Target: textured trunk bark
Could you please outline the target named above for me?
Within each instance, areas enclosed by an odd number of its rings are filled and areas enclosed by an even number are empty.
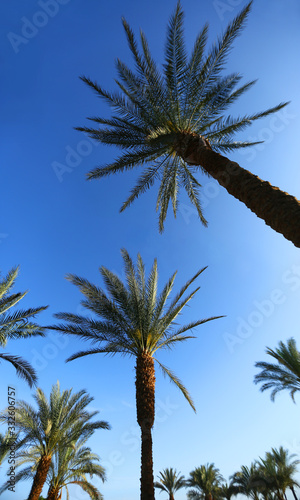
[[[169,500],[175,500],[174,497],[173,493],[170,493],[169,496]]]
[[[38,500],[44,486],[51,463],[52,457],[48,455],[44,455],[46,456],[42,456],[39,462],[37,469],[32,486],[31,490],[28,497],[28,500]]]
[[[137,420],[141,430],[141,500],[154,500],[154,486],[153,467],[152,444],[152,437],[151,430],[154,423],[155,401],[155,377],[154,362],[153,358],[146,353],[142,353],[137,357],[136,366],[136,394]]]
[[[232,162],[227,158],[211,150],[210,146],[205,139],[198,135],[194,134],[183,133],[179,139],[175,143],[174,148],[179,155],[189,164],[202,167],[205,171],[219,182],[229,193],[242,202],[252,211],[268,225],[274,230],[280,233],[287,239],[293,242],[296,247],[300,247],[300,201],[294,197],[267,182],[262,180],[257,176],[239,166],[236,162]]]
[[[47,500],[57,500],[59,497],[59,489],[50,486],[49,490],[48,491]]]
[[[59,493],[59,489],[50,486],[48,491],[47,500],[58,500],[60,497]]]

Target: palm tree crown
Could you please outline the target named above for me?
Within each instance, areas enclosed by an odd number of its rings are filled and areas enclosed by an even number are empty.
[[[61,391],[59,381],[52,389],[49,401],[43,391],[39,387],[34,396],[38,409],[36,409],[24,401],[17,401],[15,408],[15,425],[18,436],[18,449],[27,448],[32,448],[32,453],[36,458],[36,472],[28,500],[37,500],[45,483],[53,457],[58,445],[63,442],[65,447],[69,446],[79,438],[89,437],[95,429],[109,429],[108,423],[103,421],[90,421],[98,412],[87,412],[87,406],[93,399],[83,390],[72,395],[72,389]],[[4,410],[0,415],[0,421],[7,422],[9,418],[9,410]],[[5,484],[1,491],[5,489]]]
[[[8,311],[15,306],[20,300],[24,298],[27,292],[21,293],[10,294],[12,287],[13,287],[19,271],[18,267],[10,270],[6,277],[0,280],[0,346],[4,348],[9,340],[27,338],[38,335],[44,337],[44,329],[30,320],[37,314],[48,307],[31,308],[26,310],[19,310],[12,312]],[[0,353],[0,361],[5,360],[11,363],[15,368],[18,375],[26,380],[31,387],[36,383],[37,379],[36,373],[30,364],[21,357],[8,354]]]
[[[271,399],[273,402],[277,393],[283,390],[289,390],[291,397],[295,403],[294,397],[296,392],[300,390],[300,353],[297,349],[295,340],[291,337],[285,345],[281,340],[279,343],[279,347],[274,350],[267,348],[266,353],[273,357],[278,363],[258,362],[254,365],[263,370],[255,376],[254,380],[255,384],[263,383],[260,390],[263,392],[268,389],[272,389],[271,395]]]
[[[85,279],[69,274],[68,279],[79,288],[85,297],[81,304],[100,319],[93,319],[88,317],[67,313],[60,313],[55,316],[65,322],[53,328],[64,333],[74,335],[91,342],[97,347],[71,355],[68,361],[88,355],[101,353],[127,355],[136,358],[136,391],[137,421],[141,428],[142,446],[141,500],[154,499],[154,490],[151,430],[154,422],[155,408],[155,377],[154,360],[158,363],[163,372],[182,392],[190,404],[195,409],[193,402],[187,390],[177,376],[159,361],[156,356],[157,350],[168,349],[194,336],[185,333],[197,326],[217,318],[213,317],[207,319],[195,321],[183,326],[175,328],[175,320],[199,288],[191,292],[183,299],[184,294],[190,286],[205,269],[198,271],[181,289],[171,302],[166,304],[173,287],[176,273],[169,279],[159,296],[157,292],[158,276],[156,259],[147,280],[143,262],[139,254],[136,267],[126,250],[122,250],[125,270],[126,283],[122,282],[117,275],[102,266],[99,271],[107,288],[107,293]]]
[[[267,452],[264,458],[260,458],[257,462],[258,477],[260,478],[261,482],[269,492],[274,492],[277,496],[278,499],[285,500],[286,496],[286,491],[289,487],[295,496],[294,487],[299,487],[299,483],[294,478],[297,472],[297,466],[300,462],[299,460],[294,460],[295,454],[289,455],[288,450],[285,450],[282,446],[278,449],[272,448],[271,452]]]
[[[61,498],[62,490],[65,489],[68,497],[68,485],[73,484],[77,485],[87,492],[92,500],[102,500],[103,498],[97,488],[87,479],[87,475],[91,476],[95,475],[103,481],[105,480],[105,471],[103,467],[98,464],[99,458],[97,454],[92,453],[91,448],[84,446],[89,436],[84,436],[66,446],[64,440],[58,443],[52,458],[46,482],[49,486],[47,500],[57,500]],[[22,451],[17,454],[16,467],[17,469],[25,464],[31,464],[18,472],[15,477],[16,483],[22,480],[28,479],[32,480],[36,472],[41,455],[41,450],[39,446],[34,446]]]
[[[81,131],[87,133],[95,140],[121,148],[124,152],[113,163],[93,169],[88,175],[89,179],[98,178],[125,171],[141,165],[145,167],[130,195],[121,208],[121,212],[127,207],[142,193],[159,181],[156,209],[159,213],[159,228],[162,232],[170,201],[175,216],[177,212],[179,185],[186,191],[202,222],[207,225],[202,212],[199,194],[200,183],[195,177],[195,172],[199,169],[212,176],[232,194],[244,203],[275,230],[282,232],[274,221],[268,222],[267,208],[263,200],[255,201],[258,189],[249,196],[244,192],[256,186],[258,178],[216,152],[227,152],[257,144],[256,142],[234,140],[234,136],[255,121],[279,110],[285,106],[285,102],[264,111],[234,118],[226,113],[229,107],[256,82],[252,81],[240,85],[241,77],[239,73],[221,76],[227,57],[234,41],[241,31],[251,7],[252,0],[229,25],[224,34],[205,55],[209,26],[204,26],[197,37],[191,55],[187,55],[184,41],[183,24],[183,12],[179,1],[168,26],[165,49],[165,61],[161,72],[151,55],[145,35],[141,30],[141,50],[133,32],[125,19],[122,20],[129,47],[135,61],[135,72],[118,59],[116,63],[118,75],[117,84],[120,91],[111,93],[105,90],[96,82],[87,77],[80,78],[111,106],[114,113],[110,119],[95,117],[88,118],[101,127],[76,127]],[[268,183],[258,180],[260,188],[271,190],[271,195],[277,196],[278,192]],[[293,201],[292,206],[300,210],[298,200]],[[263,214],[258,210],[263,204]],[[194,155],[200,147],[201,153]]]
[[[169,500],[174,500],[174,493],[180,489],[186,486],[185,479],[184,481],[184,476],[177,473],[176,469],[171,468],[169,469],[167,468],[160,472],[158,477],[159,481],[155,482],[154,485],[157,488],[168,493],[169,493]]]
[[[211,500],[216,499],[220,496],[221,492],[221,485],[223,478],[218,468],[216,468],[214,464],[207,464],[196,468],[191,472],[189,477],[186,482],[187,487],[195,488],[188,491],[188,498],[191,500]]]
[[[48,500],[57,500],[62,493],[62,490],[65,489],[68,495],[68,486],[72,484],[80,486],[89,496],[93,500],[102,500],[103,497],[97,488],[87,479],[87,475],[91,476],[95,475],[103,481],[105,480],[105,469],[98,463],[100,459],[98,455],[92,452],[90,448],[85,446],[86,438],[82,438],[68,447],[61,442],[56,451],[50,469]]]

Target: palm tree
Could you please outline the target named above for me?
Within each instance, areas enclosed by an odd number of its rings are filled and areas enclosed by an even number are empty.
[[[289,103],[285,102],[264,111],[235,118],[225,113],[232,103],[253,86],[254,80],[238,86],[241,79],[239,72],[221,77],[222,71],[232,44],[243,28],[251,6],[252,0],[228,26],[223,36],[205,56],[208,26],[204,26],[197,37],[190,58],[186,53],[183,29],[183,12],[179,1],[167,29],[165,60],[162,73],[158,68],[150,53],[145,34],[141,32],[141,52],[134,34],[124,18],[123,23],[127,39],[136,67],[135,72],[118,59],[116,63],[119,92],[110,93],[88,77],[80,78],[111,106],[115,114],[109,119],[90,117],[100,128],[76,127],[95,140],[121,148],[123,152],[113,163],[93,169],[88,175],[88,179],[99,178],[145,165],[144,170],[128,198],[121,207],[121,212],[127,207],[142,193],[159,181],[159,186],[156,208],[159,212],[159,228],[162,232],[170,201],[175,215],[179,204],[177,198],[179,186],[185,189],[203,224],[206,225],[199,197],[200,182],[194,176],[199,171],[211,176],[232,195],[242,202],[268,225],[300,247],[300,202],[295,198],[264,181],[220,154],[257,144],[253,142],[233,140],[234,135],[248,126],[254,121],[267,116],[281,109]]]
[[[254,500],[258,500],[262,484],[261,479],[258,475],[257,463],[251,463],[250,467],[244,466],[241,467],[241,470],[233,474],[230,478],[230,486],[235,489],[235,493],[239,493],[251,498]]]
[[[174,500],[174,493],[180,489],[186,486],[184,476],[177,473],[176,469],[171,468],[169,469],[167,468],[160,472],[158,477],[159,481],[155,482],[154,485],[157,488],[168,493],[169,495],[169,500]]]
[[[196,321],[175,329],[175,319],[196,292],[198,288],[183,299],[183,295],[204,269],[200,270],[186,283],[168,306],[167,301],[172,289],[176,273],[169,280],[158,297],[157,288],[158,277],[156,260],[146,281],[144,264],[139,254],[136,267],[126,250],[122,250],[126,279],[125,284],[113,273],[103,266],[99,269],[108,293],[86,280],[74,275],[68,275],[67,279],[77,286],[85,297],[81,305],[96,315],[98,319],[67,313],[60,313],[55,316],[66,323],[53,328],[67,334],[74,335],[92,343],[93,347],[89,350],[79,352],[71,356],[68,361],[88,355],[101,353],[126,355],[135,357],[137,420],[141,430],[141,500],[154,500],[153,460],[152,455],[152,437],[151,430],[154,424],[155,402],[155,373],[154,362],[156,361],[162,370],[181,391],[194,410],[195,409],[189,393],[177,377],[154,356],[159,349],[170,349],[176,344],[193,337],[184,333],[216,317]]]
[[[10,270],[6,277],[0,280],[0,346],[4,348],[9,340],[24,338],[28,338],[35,335],[44,336],[44,329],[30,320],[38,313],[48,308],[44,307],[24,310],[18,310],[14,312],[7,312],[13,307],[27,294],[27,292],[21,293],[9,294],[12,288],[19,272],[19,268],[17,267]],[[2,359],[9,362],[15,367],[18,375],[26,380],[31,387],[36,383],[37,379],[36,373],[30,364],[21,357],[8,354],[0,353],[0,363]]]
[[[86,477],[88,475],[92,477],[94,475],[100,478],[104,483],[105,477],[105,469],[97,463],[100,460],[98,455],[93,453],[89,447],[84,446],[87,439],[83,438],[74,443],[70,447],[65,447],[63,441],[59,444],[50,467],[49,491],[48,492],[47,500],[59,500],[65,487],[68,496],[68,485],[72,484],[80,486],[89,496],[93,500],[102,500],[103,497],[99,491]]]
[[[266,353],[273,357],[278,363],[258,362],[254,365],[263,370],[255,376],[254,383],[257,384],[263,382],[263,384],[260,389],[263,392],[268,389],[272,389],[271,395],[271,399],[273,402],[277,393],[283,390],[289,390],[291,398],[295,402],[294,397],[296,392],[300,390],[300,353],[297,349],[295,340],[291,337],[285,345],[281,340],[279,343],[279,347],[273,350],[267,346]]]
[[[290,488],[295,499],[297,500],[294,488],[300,486],[298,482],[293,478],[297,472],[297,466],[300,462],[299,460],[293,460],[295,454],[289,455],[288,451],[281,447],[278,449],[272,448],[271,452],[267,452],[264,459],[260,458],[257,462],[258,472],[261,482],[265,484],[267,491],[273,491],[279,500],[286,500],[286,490]]]
[[[231,500],[231,498],[239,493],[238,488],[237,488],[231,484],[229,484],[226,482],[225,482],[221,484],[219,491],[219,497],[226,500]]]
[[[86,436],[66,446],[64,441],[59,442],[53,455],[46,481],[49,485],[47,500],[60,500],[64,487],[69,496],[68,487],[71,483],[80,486],[86,492],[87,492],[92,500],[102,500],[103,498],[97,488],[87,479],[87,475],[91,476],[95,475],[99,477],[104,481],[105,479],[105,469],[97,463],[99,459],[98,455],[92,453],[89,447],[84,446],[89,436]],[[16,474],[16,482],[28,479],[32,479],[36,471],[40,459],[41,453],[40,446],[32,447],[17,454],[16,469],[25,464],[31,464]]]
[[[221,489],[221,485],[223,478],[218,468],[215,467],[213,463],[211,464],[203,465],[197,468],[190,472],[190,476],[186,482],[186,486],[194,488],[187,493],[189,500],[215,500],[220,497]]]
[[[103,421],[90,421],[98,412],[88,412],[86,407],[93,399],[83,390],[72,395],[72,389],[61,392],[59,382],[52,387],[49,402],[43,391],[38,387],[34,398],[38,406],[37,410],[24,401],[18,401],[15,408],[15,426],[19,436],[18,449],[32,447],[36,457],[40,457],[36,461],[35,474],[28,500],[38,500],[49,472],[53,456],[59,443],[63,442],[66,447],[81,437],[89,436],[95,429],[109,429],[108,423]],[[7,422],[10,414],[6,410],[0,413],[0,421]],[[0,493],[6,489],[6,484],[1,488]],[[30,476],[30,470],[26,471]]]

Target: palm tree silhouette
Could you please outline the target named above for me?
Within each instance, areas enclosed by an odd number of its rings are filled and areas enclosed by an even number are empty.
[[[186,486],[184,478],[179,472],[177,473],[176,469],[171,468],[167,468],[160,472],[158,477],[159,481],[155,482],[154,485],[157,488],[168,493],[169,495],[169,500],[175,500],[174,493],[180,489]]]
[[[285,345],[281,340],[279,343],[279,347],[274,350],[268,347],[267,346],[266,353],[273,357],[278,363],[258,362],[254,365],[263,370],[255,376],[254,381],[255,384],[263,383],[260,389],[263,392],[269,389],[273,389],[270,397],[273,402],[277,393],[283,390],[288,390],[293,401],[295,402],[294,397],[296,392],[300,391],[300,353],[297,349],[295,340],[291,337]]]
[[[238,72],[222,77],[222,72],[233,43],[243,28],[251,7],[252,0],[229,25],[224,34],[205,55],[208,29],[206,24],[197,37],[190,58],[186,52],[183,29],[183,12],[179,1],[167,29],[164,69],[159,70],[150,52],[145,35],[141,32],[141,50],[133,32],[124,18],[123,23],[129,47],[135,61],[135,72],[118,59],[116,63],[119,92],[107,92],[96,82],[85,76],[80,78],[110,105],[114,113],[110,119],[93,116],[89,119],[95,122],[98,128],[88,127],[76,127],[101,143],[119,147],[123,152],[113,163],[93,169],[88,175],[89,179],[100,178],[132,169],[139,166],[143,167],[143,171],[130,195],[121,208],[121,212],[158,180],[159,184],[156,208],[159,213],[159,228],[162,232],[170,202],[175,216],[178,208],[178,195],[179,187],[184,189],[204,225],[207,225],[201,207],[200,184],[195,175],[199,171],[211,176],[232,195],[242,202],[268,225],[300,247],[300,202],[295,198],[264,181],[220,154],[258,144],[254,142],[234,140],[234,136],[255,121],[274,113],[287,105],[286,101],[264,111],[234,118],[227,113],[228,108],[256,82],[252,81],[240,85],[241,77]]]

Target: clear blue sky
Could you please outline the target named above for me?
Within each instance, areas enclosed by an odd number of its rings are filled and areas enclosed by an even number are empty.
[[[227,317],[197,328],[197,338],[171,352],[162,353],[160,359],[180,377],[193,396],[197,409],[196,416],[180,394],[158,371],[156,391],[157,417],[153,434],[155,477],[162,468],[175,467],[187,476],[194,467],[213,461],[226,479],[242,465],[247,465],[273,447],[285,446],[292,453],[300,453],[299,408],[283,393],[274,403],[253,384],[254,362],[266,359],[265,346],[273,347],[292,336],[299,342],[300,251],[271,229],[212,180],[199,175],[208,228],[202,226],[186,199],[182,198],[177,221],[169,216],[164,234],[159,236],[155,208],[156,188],[141,198],[122,215],[118,211],[136,177],[136,172],[100,181],[86,182],[85,174],[94,167],[112,160],[118,151],[94,143],[72,128],[86,124],[86,116],[109,116],[109,110],[77,77],[83,74],[97,80],[105,89],[114,90],[114,61],[118,57],[130,64],[131,59],[121,24],[123,14],[137,34],[140,27],[145,31],[155,59],[162,61],[166,25],[176,3],[172,0],[144,2],[63,0],[48,1],[16,0],[1,5],[1,82],[2,86],[0,267],[3,275],[16,264],[21,266],[15,291],[29,290],[22,307],[50,306],[39,318],[42,325],[53,324],[53,314],[60,311],[81,312],[79,292],[64,279],[65,273],[75,273],[101,285],[98,267],[104,265],[122,275],[120,248],[125,247],[134,258],[139,251],[149,269],[156,256],[162,285],[177,268],[176,289],[200,268],[209,266],[199,280],[201,288],[182,318],[182,322],[222,314]],[[275,117],[259,121],[238,139],[258,138],[267,140],[264,145],[230,156],[244,167],[300,199],[299,139],[300,135],[299,79],[300,6],[298,0],[255,0],[246,29],[236,42],[229,59],[227,72],[240,71],[246,81],[259,78],[256,85],[232,110],[237,114],[259,111],[290,99],[291,104]],[[134,360],[96,356],[65,364],[65,359],[83,346],[80,342],[50,333],[46,338],[8,343],[7,352],[22,355],[37,368],[40,386],[47,394],[58,378],[63,388],[86,389],[94,398],[93,406],[112,427],[112,431],[99,431],[90,441],[91,448],[100,455],[108,474],[107,483],[98,486],[107,500],[130,500],[139,498],[140,446],[135,410]],[[208,1],[183,0],[187,46],[191,48],[197,33],[207,20],[210,25],[210,42],[223,31],[229,22],[246,3],[242,0]],[[7,384],[17,387],[17,397],[33,403],[32,392],[8,364],[1,363],[0,408],[7,406]],[[14,493],[3,494],[3,500],[26,498],[31,484],[23,483]],[[73,500],[83,500],[88,497],[73,489]],[[186,490],[179,490],[177,500],[186,498]]]

